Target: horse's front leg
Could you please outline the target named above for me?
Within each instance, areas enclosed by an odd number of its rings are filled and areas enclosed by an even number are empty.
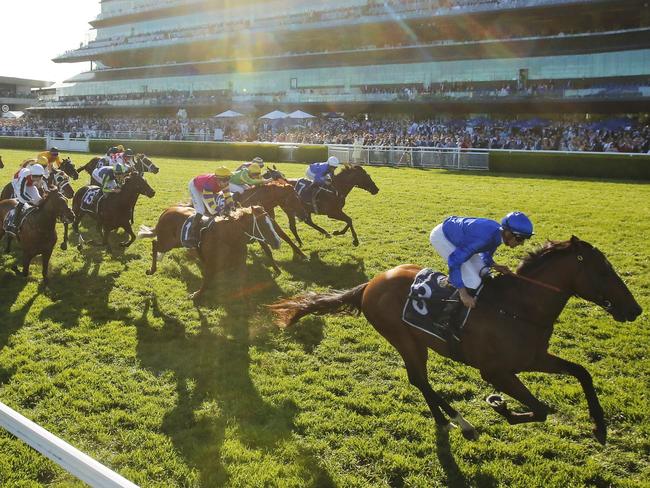
[[[536,360],[529,370],[557,374],[567,374],[576,378],[580,383],[584,392],[586,397],[591,418],[593,419],[595,426],[593,431],[596,438],[601,444],[605,445],[607,434],[607,429],[602,408],[599,402],[590,373],[582,366],[553,355],[548,353]]]
[[[23,268],[21,272],[16,264],[12,265],[12,269],[17,276],[27,277],[29,274],[29,269],[31,261],[34,256],[29,254],[25,250],[23,251],[22,266]]]
[[[296,226],[296,218],[295,214],[291,213],[287,213],[288,220],[290,229],[299,246],[302,247],[303,244],[298,234]]]
[[[260,241],[260,244],[265,253],[270,260],[272,266],[274,270],[277,275],[281,274],[281,270],[278,266],[273,256],[273,255],[272,251],[270,247],[266,242]]]
[[[51,247],[42,254],[42,279],[43,277],[42,284],[43,286],[47,286],[49,282],[49,275],[48,277],[49,269],[49,264],[52,252],[54,247],[54,243],[53,242]]]
[[[156,272],[157,268],[158,255],[157,246],[157,239],[152,240],[152,264],[150,269],[146,271],[147,276],[148,275],[152,275]]]
[[[130,238],[125,241],[120,243],[120,246],[125,247],[129,247],[136,239],[136,235],[135,235],[131,226],[128,222],[125,226],[123,226],[124,229]]]
[[[8,234],[7,233],[6,237],[5,254],[9,254],[11,250],[12,236]],[[4,235],[4,231],[0,231],[0,238],[1,240],[3,233]]]
[[[69,227],[68,223],[64,223],[64,234],[63,241],[60,246],[61,250],[67,250],[68,244],[68,235]]]
[[[484,380],[490,383],[500,391],[510,396],[531,409],[529,412],[514,412],[510,411],[505,402],[499,395],[490,395],[487,399],[488,404],[498,413],[501,415],[512,425],[531,422],[542,422],[546,420],[549,411],[548,407],[536,398],[527,388],[514,373],[507,371],[500,370],[496,371],[481,371],[481,375]]]

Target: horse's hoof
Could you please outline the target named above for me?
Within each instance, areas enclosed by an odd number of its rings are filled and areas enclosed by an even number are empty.
[[[329,233],[326,233],[324,234],[325,238],[329,238],[328,239],[332,237]]]
[[[335,236],[339,236],[343,234],[343,232],[341,231],[334,231],[331,233]]]
[[[76,247],[79,252],[81,252],[83,248],[84,247],[80,244],[79,243]]]
[[[447,434],[456,426],[451,422],[446,423],[448,424],[436,424],[437,429],[440,433]]]
[[[600,427],[595,427],[593,430],[593,434],[600,444],[604,446],[606,443],[607,433],[606,428],[607,427],[604,426]]]
[[[504,415],[508,412],[507,404],[501,395],[495,394],[491,394],[486,398],[486,402],[499,414]]]
[[[22,276],[22,274],[16,264],[11,267],[12,271],[17,275],[15,276]]]
[[[352,245],[356,247],[360,246],[359,245],[359,241],[357,240],[356,240],[352,242]]]
[[[463,436],[466,440],[474,441],[478,439],[479,435],[476,429],[475,428],[471,428],[471,429],[460,430]]]
[[[64,251],[66,251],[68,246],[67,247],[67,243],[63,243],[60,245],[60,249]]]
[[[124,248],[129,247],[130,243],[131,242],[120,242],[119,245]]]
[[[148,270],[145,272],[147,276],[150,276],[154,274],[156,272],[153,270]]]

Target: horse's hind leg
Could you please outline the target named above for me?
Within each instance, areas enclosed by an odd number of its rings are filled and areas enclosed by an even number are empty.
[[[9,254],[11,250],[12,236],[8,234],[7,233],[6,237],[5,254]],[[4,235],[4,231],[3,230],[1,234],[0,232],[0,238],[1,240],[3,233]]]
[[[329,238],[332,236],[327,231],[313,222],[312,218],[311,213],[308,213],[305,218],[304,221],[305,223],[316,230],[322,234],[327,238]]]
[[[421,391],[439,428],[446,428],[450,427],[449,421],[442,412],[441,409],[453,420],[460,426],[464,437],[471,440],[476,439],[478,435],[474,427],[468,422],[436,392],[432,388],[429,382],[426,366],[428,351],[426,346],[417,342],[410,336],[403,335],[398,342],[391,341],[403,358],[407,371],[409,382]]]
[[[147,276],[148,275],[152,275],[156,272],[157,268],[158,253],[157,248],[157,239],[152,240],[152,264],[150,270],[146,271]]]
[[[573,376],[580,382],[586,397],[590,414],[595,424],[594,435],[601,444],[606,444],[607,429],[602,408],[600,404],[594,388],[592,378],[588,371],[581,365],[571,362],[551,354],[548,354],[535,361],[534,365],[530,369],[530,371],[535,371],[559,374],[567,374]]]
[[[63,241],[60,246],[60,249],[65,251],[66,249],[67,251],[68,241],[68,231],[69,225],[66,223],[64,223],[64,236]]]
[[[33,258],[33,256],[29,255],[23,249],[23,253],[22,264],[23,268],[21,272],[16,264],[12,265],[12,269],[17,276],[27,277],[29,273],[29,269],[31,261]]]
[[[273,268],[276,274],[281,274],[281,270],[278,266],[274,258],[272,251],[270,247],[267,243],[260,241],[260,244],[265,253],[270,260]]]
[[[125,247],[129,247],[136,239],[136,237],[130,224],[128,224],[124,227],[123,227],[126,232],[129,236],[129,240],[120,243],[120,246]]]
[[[512,425],[531,422],[542,422],[546,420],[549,411],[548,407],[536,398],[514,373],[503,371],[489,372],[481,371],[481,375],[484,380],[490,383],[500,391],[507,394],[532,410],[528,412],[513,412],[509,410],[504,401],[497,397],[491,395],[487,400],[494,410],[501,415]]]

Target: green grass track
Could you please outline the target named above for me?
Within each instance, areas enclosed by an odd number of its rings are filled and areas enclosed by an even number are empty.
[[[200,270],[182,249],[168,253],[155,277],[146,277],[152,243],[140,240],[124,252],[112,237],[112,249],[55,250],[51,265],[51,288],[40,294],[40,259],[35,260],[29,280],[16,279],[9,269],[21,253],[0,257],[0,400],[143,487],[328,487],[429,487],[433,486],[574,487],[648,487],[650,478],[650,185],[638,183],[378,168],[368,169],[382,191],[376,196],[354,189],[345,208],[354,220],[362,245],[353,249],[349,235],[327,239],[299,223],[309,262],[294,262],[286,244],[275,254],[283,272],[275,281],[260,248],[250,247],[246,276],[240,270],[221,275],[198,309],[187,297],[200,283]],[[545,423],[510,426],[484,403],[484,397],[493,392],[476,371],[431,354],[429,364],[431,383],[481,432],[478,442],[465,441],[457,430],[440,437],[420,392],[410,386],[399,355],[362,317],[306,317],[293,330],[279,331],[261,305],[301,291],[351,287],[396,264],[409,262],[444,268],[427,241],[430,230],[448,214],[499,217],[514,209],[526,211],[535,220],[537,237],[526,248],[550,239],[567,239],[573,234],[601,248],[620,273],[645,311],[635,323],[619,324],[594,305],[572,298],[556,326],[550,349],[558,355],[586,366],[593,376],[609,426],[608,445],[602,448],[593,438],[584,394],[575,379],[539,374],[521,375],[532,391],[556,410]],[[83,485],[7,432],[0,432],[0,487],[74,487]],[[217,162],[154,158],[162,172],[147,178],[158,193],[152,200],[141,197],[136,210],[136,224],[154,225],[162,209],[187,198],[187,183],[192,176],[215,169]],[[9,180],[19,162],[32,152],[1,150],[7,168],[0,171],[2,185]],[[526,249],[499,249],[497,260],[514,267]],[[289,177],[303,174],[304,165],[278,165]],[[318,216],[315,221],[332,231],[343,226]],[[76,154],[72,161],[82,165],[90,156]],[[85,233],[94,234],[94,225],[86,220]],[[286,217],[277,218],[286,229]]]

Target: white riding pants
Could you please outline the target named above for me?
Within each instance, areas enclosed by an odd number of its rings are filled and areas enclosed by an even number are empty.
[[[489,271],[479,254],[475,254],[467,261],[461,265],[461,274],[463,282],[467,288],[476,289],[481,285],[482,281],[481,276]],[[444,234],[443,229],[443,224],[440,224],[434,228],[430,234],[430,243],[447,264],[450,255],[456,250],[456,246],[449,241]]]
[[[211,215],[205,205],[202,193],[195,186],[191,180],[188,186],[194,208],[200,214],[208,216]]]
[[[37,188],[33,186],[25,186],[25,192],[29,198],[28,200],[22,197],[20,193],[20,180],[13,180],[12,184],[14,191],[15,198],[21,203],[26,204],[30,204],[34,205],[39,203],[42,199],[39,192]]]
[[[248,188],[242,185],[238,185],[233,183],[229,183],[229,188],[231,193],[235,193],[240,194],[244,193],[246,190]]]

